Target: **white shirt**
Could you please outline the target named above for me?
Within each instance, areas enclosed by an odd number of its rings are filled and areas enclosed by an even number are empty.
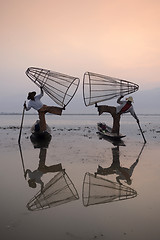
[[[121,101],[118,99],[117,101],[120,105],[119,104],[116,108],[116,113],[119,113],[123,107],[124,107],[127,102],[128,101]],[[130,112],[132,116],[136,119],[138,119],[135,113],[133,106],[131,104],[131,106],[127,111],[126,109],[125,113]]]
[[[44,184],[41,179],[41,178],[43,175],[44,174],[40,171],[38,169],[32,172],[31,170],[27,169],[26,171],[26,175],[27,173],[30,179],[35,181],[35,183],[37,183],[41,185],[41,192],[43,190]]]
[[[29,109],[33,108],[38,111],[41,107],[42,109],[43,104],[40,100],[43,95],[43,92],[39,93],[41,94],[35,96],[34,99],[36,100],[29,100],[28,104],[28,108],[27,106],[26,111],[31,110]]]

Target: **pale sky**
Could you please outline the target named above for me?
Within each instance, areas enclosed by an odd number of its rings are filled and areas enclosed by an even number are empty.
[[[1,0],[0,15],[0,19],[1,39],[0,43],[1,63],[0,67],[1,75],[1,80],[0,97],[1,103],[0,112],[20,112],[28,91],[37,90],[37,88],[28,78],[25,74],[25,70],[31,66],[44,68],[74,76],[79,77],[82,84],[83,74],[88,71],[120,78],[128,80],[137,83],[140,87],[140,91],[147,91],[156,88],[160,88],[160,0],[63,0]],[[81,85],[77,95],[82,95]]]

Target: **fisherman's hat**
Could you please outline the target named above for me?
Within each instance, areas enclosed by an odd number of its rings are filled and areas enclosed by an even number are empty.
[[[32,98],[29,98],[33,95],[34,97],[36,94],[36,92],[34,90],[33,92],[29,92],[28,95],[27,100],[28,98],[28,100]]]
[[[36,188],[37,185],[35,181],[31,179],[29,179],[28,182],[29,186],[33,188]]]
[[[132,97],[131,96],[125,99],[128,101],[133,102],[134,102]]]

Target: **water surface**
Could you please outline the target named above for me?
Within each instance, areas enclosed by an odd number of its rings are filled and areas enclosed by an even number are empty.
[[[27,239],[31,238],[40,239],[80,239],[84,240],[93,239],[133,239],[158,240],[160,232],[159,227],[160,214],[159,209],[159,205],[160,193],[158,184],[160,180],[159,171],[160,167],[159,154],[160,135],[159,116],[140,116],[141,124],[148,143],[144,146],[143,139],[135,121],[132,117],[128,116],[122,118],[122,122],[121,131],[127,135],[124,141],[124,145],[116,146],[104,139],[100,139],[96,133],[96,123],[99,121],[107,121],[111,125],[111,118],[95,116],[65,116],[62,118],[47,116],[47,121],[52,129],[52,139],[48,147],[45,151],[39,148],[34,148],[30,140],[30,128],[37,116],[26,116],[25,118],[21,141],[21,153],[17,142],[19,131],[19,124],[21,120],[21,116],[1,117],[1,140],[0,138],[1,152],[0,186],[1,192],[1,234],[4,239]],[[61,163],[78,194],[78,199],[69,182],[64,186],[65,182],[61,179],[52,185],[50,193],[54,193],[52,201],[53,203],[50,207],[45,209],[41,206],[38,211],[31,211],[27,208],[29,201],[40,191],[40,184],[35,188],[30,188],[27,181],[24,177],[24,173],[28,168],[32,171],[37,170],[40,164],[43,168],[44,164],[48,167],[48,171],[41,177],[45,185],[58,174],[49,170],[53,170],[53,165]],[[117,185],[117,179],[127,189],[131,188],[134,192],[126,190],[126,197],[122,196],[122,191],[118,190],[113,187],[108,188],[106,179]],[[98,165],[106,169],[107,175],[97,175],[97,179],[94,179],[94,173],[97,171]],[[90,180],[88,189],[88,181],[84,184],[84,177],[86,173],[93,174],[93,179]],[[87,205],[84,206],[84,196],[90,198]],[[132,181],[127,181],[129,175]]]

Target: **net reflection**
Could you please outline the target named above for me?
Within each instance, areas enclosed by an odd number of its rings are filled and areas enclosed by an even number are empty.
[[[83,205],[86,206],[98,204],[107,203],[111,202],[116,201],[124,200],[136,197],[137,196],[137,192],[133,189],[129,187],[125,186],[101,177],[95,177],[95,175],[90,173],[86,173],[84,178],[83,185],[82,195],[83,201]]]
[[[73,183],[69,177],[66,172],[60,172],[54,176],[44,187],[43,191],[39,191],[28,203],[27,206],[28,210],[35,211],[40,210],[44,210],[44,209],[53,207],[70,202],[79,199],[79,196],[77,191]]]
[[[38,119],[34,124],[31,129],[31,133],[32,133],[30,137],[30,139],[35,149],[36,148],[48,148],[52,138],[51,131],[50,127],[47,125],[46,131],[41,133],[40,130],[40,122]]]
[[[19,143],[19,147],[22,165],[24,176],[27,181],[30,188],[37,188],[38,185],[40,185],[40,189],[31,199],[27,204],[26,206],[28,210],[33,211],[43,210],[49,208],[53,207],[73,201],[79,199],[79,196],[77,191],[72,181],[66,172],[67,171],[63,168],[61,163],[56,164],[47,166],[46,162],[47,154],[47,150],[45,142],[44,141],[44,145],[40,145],[42,146],[39,148],[39,159],[37,168],[33,170],[29,169],[25,169],[25,163],[21,146]]]
[[[84,206],[88,206],[98,204],[106,203],[134,198],[137,196],[137,191],[132,188],[121,183],[124,181],[129,185],[133,184],[132,183],[131,177],[135,168],[138,163],[140,157],[144,148],[144,144],[136,160],[130,167],[131,168],[121,167],[120,164],[119,156],[120,156],[119,150],[119,146],[112,148],[112,152],[113,160],[111,166],[107,168],[104,168],[100,166],[98,166],[97,172],[94,174],[87,172],[84,177],[82,191],[82,196],[83,204]],[[107,176],[115,174],[116,176],[116,181],[112,181],[104,177],[96,176],[99,175]]]

